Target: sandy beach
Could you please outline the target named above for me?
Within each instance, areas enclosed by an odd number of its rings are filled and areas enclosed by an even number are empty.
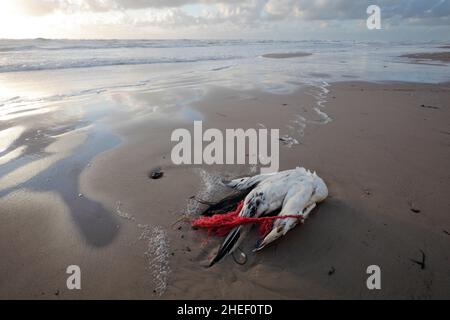
[[[409,54],[403,55],[401,56],[409,58],[414,59],[417,61],[424,61],[428,60],[435,61],[449,62],[450,60],[450,52],[446,51],[442,52],[424,53]],[[441,48],[450,48],[450,47],[446,46],[444,47]]]
[[[130,299],[337,299],[364,298],[413,299],[450,298],[448,265],[450,252],[449,186],[449,84],[339,82],[321,87],[304,87],[287,94],[219,87],[209,90],[204,97],[184,105],[155,110],[148,108],[146,102],[165,98],[159,93],[121,91],[108,96],[109,105],[115,105],[146,106],[138,109],[110,108],[92,130],[76,112],[59,119],[61,129],[39,146],[17,133],[31,155],[33,146],[47,155],[8,167],[8,159],[21,152],[8,145],[0,158],[4,163],[1,180],[0,267],[0,298],[78,299]],[[193,230],[185,220],[174,224],[184,213],[194,217],[203,206],[191,199],[193,195],[211,201],[220,199],[226,192],[219,179],[254,174],[258,168],[246,165],[206,165],[176,166],[172,164],[170,134],[176,128],[192,129],[193,120],[202,120],[205,128],[280,128],[280,136],[293,138],[294,143],[280,145],[280,170],[301,166],[317,171],[329,186],[330,197],[316,209],[306,224],[293,230],[282,239],[258,253],[251,252],[257,237],[256,231],[242,247],[248,259],[245,265],[237,265],[230,256],[210,269],[205,267],[220,241],[199,230]],[[82,290],[67,290],[65,268],[73,263],[82,268]],[[382,290],[368,290],[366,268],[374,263],[382,269]],[[148,173],[159,166],[165,174],[160,180],[149,179]],[[37,115],[28,127],[54,120]]]
[[[39,299],[62,305],[75,299],[80,313],[85,300],[102,300],[101,311],[111,310],[123,300],[138,300],[147,313],[179,318],[250,317],[266,318],[299,315],[299,300],[450,300],[450,0],[415,1],[247,0],[236,1],[216,0],[56,0],[34,1],[1,0],[0,5],[0,303],[9,300],[32,300],[34,311]],[[113,308],[103,304],[114,299]],[[11,310],[20,310],[14,301]],[[335,315],[339,308],[328,309]]]

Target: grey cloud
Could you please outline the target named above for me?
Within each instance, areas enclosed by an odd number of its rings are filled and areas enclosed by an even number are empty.
[[[370,0],[323,0],[319,1],[313,0],[268,0],[266,7],[268,14],[271,14],[270,8],[275,8],[273,15],[285,16],[290,15],[299,16],[305,19],[318,20],[358,19],[365,15],[365,11],[368,6],[374,4],[380,6],[382,14],[385,18],[395,17],[408,18],[419,18],[444,17],[450,15],[450,0],[380,0],[376,1]]]
[[[78,1],[68,0],[14,0],[19,3],[26,13],[33,15],[42,15],[51,13],[55,11],[62,11],[70,13],[82,11],[101,12],[135,9],[166,8],[174,8],[173,12],[181,17],[173,17],[171,22],[188,23],[218,23],[226,21],[239,24],[250,24],[279,20],[337,20],[364,19],[366,15],[366,8],[371,4],[380,5],[383,19],[405,19],[426,24],[447,24],[450,16],[450,0],[319,0],[234,0],[228,1],[222,0],[82,0]],[[174,10],[186,4],[220,4],[220,10],[212,16],[191,19],[188,15],[180,10]]]

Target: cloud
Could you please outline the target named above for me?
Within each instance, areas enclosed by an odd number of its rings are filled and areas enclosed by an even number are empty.
[[[446,0],[380,0],[378,1],[368,0],[274,0],[268,0],[264,9],[270,15],[284,18],[293,16],[308,20],[337,20],[360,19],[364,17],[366,8],[373,3],[380,6],[384,18],[390,18],[394,17],[403,18],[417,18],[446,17],[450,16],[450,1]]]
[[[103,12],[119,10],[148,9],[146,8],[174,8],[189,4],[197,3],[202,4],[213,3],[217,3],[221,1],[207,0],[42,0],[38,1],[32,0],[1,0],[4,1],[14,1],[19,5],[23,12],[32,15],[42,15],[49,14],[56,11],[61,11],[70,13],[81,12]],[[229,2],[236,3],[240,1],[231,1]]]
[[[388,17],[395,16],[407,18],[420,18],[441,17],[450,16],[450,0],[380,0],[376,1],[370,0],[230,0],[121,0],[42,0],[38,1],[30,0],[1,0],[5,1],[14,1],[20,5],[23,11],[31,15],[39,15],[48,14],[58,10],[71,13],[83,11],[98,12],[125,10],[160,8],[179,8],[188,4],[211,5],[221,6],[229,11],[233,11],[245,15],[250,15],[257,19],[272,18],[282,18],[295,17],[304,19],[317,20],[356,19],[364,15],[366,7],[373,3],[379,5]]]
[[[69,14],[84,12],[92,13],[125,12],[136,10],[144,10],[156,12],[160,10],[166,10],[167,24],[207,24],[227,22],[242,25],[253,25],[283,20],[298,21],[319,20],[323,21],[334,20],[366,19],[366,8],[371,4],[376,4],[380,6],[383,19],[403,20],[407,23],[435,25],[440,24],[449,24],[450,14],[450,0],[346,0],[203,0],[43,0],[39,1],[23,0],[1,0],[5,1],[14,1],[21,9],[23,13],[33,16],[49,15],[55,12],[61,12]],[[188,5],[194,5],[205,9],[194,16],[183,9]],[[158,23],[165,23],[162,19]]]

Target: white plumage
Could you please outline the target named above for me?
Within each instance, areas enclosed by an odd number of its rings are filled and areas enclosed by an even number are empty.
[[[239,215],[243,217],[260,217],[278,210],[281,208],[279,215],[303,215],[302,219],[292,218],[276,219],[270,232],[260,243],[255,251],[259,250],[284,235],[298,224],[298,222],[304,222],[315,207],[317,203],[323,201],[328,195],[328,190],[326,185],[322,179],[314,173],[300,167],[294,169],[280,172],[237,179],[231,181],[225,184],[234,189],[243,191],[252,188],[252,189],[245,198],[243,207]],[[211,263],[211,265],[218,261],[224,256],[233,252],[240,244],[252,226],[246,225],[242,225],[232,230],[221,246],[218,253]]]

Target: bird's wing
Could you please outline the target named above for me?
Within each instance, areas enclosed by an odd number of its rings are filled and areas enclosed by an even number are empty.
[[[262,174],[249,177],[244,177],[236,179],[229,181],[223,181],[223,182],[226,186],[236,190],[241,190],[239,191],[247,190],[251,188],[253,188],[257,185],[262,181],[276,174],[277,173],[271,173],[269,174]]]
[[[291,229],[295,227],[300,221],[304,221],[309,213],[315,206],[315,202],[311,201],[314,190],[313,179],[306,179],[295,184],[291,187],[284,200],[282,206],[282,208],[278,216],[302,215],[304,218],[288,218],[276,219],[273,224],[272,230],[259,242],[255,251],[259,251],[260,250],[270,243],[283,236]]]
[[[285,196],[289,189],[289,185],[287,182],[288,176],[285,171],[283,174],[271,175],[264,175],[264,179],[261,179],[259,184],[245,197],[244,204],[238,216],[245,217],[258,217],[267,213],[273,212],[277,210],[282,206]],[[253,225],[241,225],[232,229],[221,245],[216,255],[209,264],[211,266],[220,260],[225,256],[232,253],[241,243],[245,238]]]
[[[316,175],[302,168],[297,168],[273,174],[257,175],[258,176],[236,179],[230,182],[229,186],[238,190],[245,190],[249,188],[253,188],[245,198],[243,207],[239,215],[243,217],[256,217],[282,209],[279,215],[292,215],[303,214],[305,219],[311,210],[315,207],[315,203],[324,200],[328,194],[328,190],[324,182]],[[226,255],[232,253],[240,244],[247,234],[252,225],[240,225],[232,230],[221,245],[217,254],[211,262],[210,266],[217,262]],[[276,219],[272,230],[261,243],[264,245],[259,249],[281,236],[285,234],[299,222],[299,219],[294,218]]]
[[[313,194],[312,199],[315,203],[318,203],[326,199],[328,195],[328,189],[325,183],[320,177],[315,174],[314,175],[314,190]]]
[[[314,189],[314,185],[311,179],[307,179],[299,182],[292,186],[284,199],[281,210],[280,215],[292,215],[301,214],[306,205],[310,202]]]
[[[225,256],[232,253],[240,244],[250,230],[252,225],[241,225],[234,228],[230,232],[220,246],[218,251],[212,260],[210,261],[209,266],[210,267],[221,260]]]
[[[298,177],[301,176],[310,176],[314,174],[302,167],[296,167],[298,168],[277,172],[257,175],[249,177],[245,177],[234,179],[230,181],[222,181],[225,185],[236,190],[247,190],[255,187],[260,183],[268,179],[269,178],[273,179],[277,179],[281,178],[285,176],[294,175]]]

